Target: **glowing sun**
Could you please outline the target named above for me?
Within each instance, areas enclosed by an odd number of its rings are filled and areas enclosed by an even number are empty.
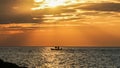
[[[34,0],[35,4],[35,5],[39,6],[31,9],[34,10],[36,10],[48,8],[52,8],[60,6],[63,6],[70,5],[78,3],[82,3],[83,0]]]
[[[65,3],[65,0],[33,0],[37,3],[43,2],[43,4],[49,7],[54,7],[62,5]]]

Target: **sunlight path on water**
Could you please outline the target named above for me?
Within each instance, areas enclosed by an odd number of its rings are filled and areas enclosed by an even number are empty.
[[[68,50],[64,48],[63,52],[62,50],[58,51],[60,50],[56,51],[58,50],[51,50],[49,49],[54,47],[47,47],[46,49],[45,47],[41,54],[44,59],[45,62],[41,67],[45,68],[43,67],[57,68],[68,68],[75,67],[79,67],[79,63],[77,66],[77,53],[73,54],[75,53],[65,51]],[[73,50],[73,52],[74,52],[74,51]],[[80,56],[80,53],[79,54]],[[69,55],[69,56],[68,57],[68,55]],[[85,57],[85,56],[84,55],[84,57]],[[76,57],[76,58],[75,59],[75,57]],[[74,59],[73,60],[73,58],[74,58]]]
[[[88,67],[95,68],[116,68],[120,67],[119,63],[120,59],[119,60],[120,52],[120,48],[93,48],[95,47],[91,48],[87,48],[71,47],[63,47],[62,46],[63,50],[55,51],[57,50],[51,50],[49,49],[53,47],[32,47],[28,46],[30,47],[0,47],[0,58],[5,61],[8,62],[14,63],[20,66],[31,68],[90,68]]]

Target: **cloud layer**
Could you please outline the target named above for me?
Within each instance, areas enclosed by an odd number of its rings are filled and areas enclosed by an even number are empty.
[[[52,9],[52,10],[50,9],[40,10],[33,12],[29,9],[33,6],[33,0],[27,0],[24,2],[20,0],[12,1],[14,0],[5,0],[0,2],[0,9],[1,7],[0,13],[1,11],[0,16],[0,23],[16,23],[20,22],[18,23],[36,22],[40,22],[44,21],[45,22],[66,21],[71,21],[71,20],[75,21],[79,19],[84,19],[84,20],[90,16],[94,16],[94,15],[98,14],[98,16],[100,16],[99,14],[104,12],[105,13],[111,15],[110,13],[113,12],[117,14],[119,11],[120,13],[120,5],[119,0],[100,0],[96,1],[92,0],[86,0],[86,3],[75,4],[73,5],[59,7],[56,9]],[[118,16],[119,18],[119,15]]]

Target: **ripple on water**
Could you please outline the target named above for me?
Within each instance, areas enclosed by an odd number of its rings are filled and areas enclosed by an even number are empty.
[[[89,68],[87,67],[95,68],[93,67],[102,68],[104,67],[109,68],[115,68],[120,67],[119,60],[120,62],[120,49],[118,48],[78,48],[63,47],[63,50],[59,51],[51,51],[50,48],[52,47],[0,47],[0,58],[4,60],[5,61],[6,61],[10,62],[15,63],[20,66],[26,66],[30,68],[35,68],[33,67],[39,68],[43,67],[44,68],[44,67],[51,68],[49,67],[58,68],[75,68],[73,67],[82,68],[80,67],[85,68]]]

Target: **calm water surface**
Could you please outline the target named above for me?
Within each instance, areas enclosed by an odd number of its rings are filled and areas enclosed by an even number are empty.
[[[87,48],[71,47],[63,47],[63,50],[59,51],[53,51],[49,49],[53,47],[0,47],[0,59],[4,59],[2,60],[10,62],[15,63],[20,66],[25,66],[31,68],[119,68],[120,66],[119,61],[120,63],[120,48]]]

